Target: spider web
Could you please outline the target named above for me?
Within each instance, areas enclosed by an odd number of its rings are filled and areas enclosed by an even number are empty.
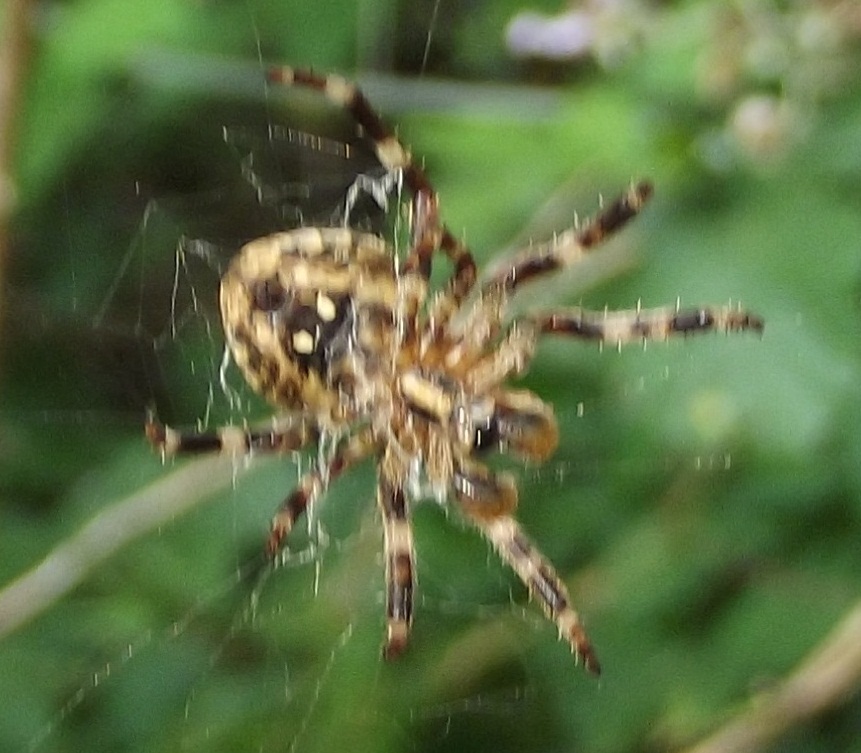
[[[215,562],[201,563],[193,606],[141,630],[132,630],[116,649],[84,672],[90,678],[67,694],[55,716],[43,723],[26,748],[33,751],[50,750],[93,713],[129,695],[128,687],[153,674],[181,678],[148,713],[171,715],[169,706],[183,709],[178,739],[185,748],[196,748],[199,734],[218,736],[219,680],[249,651],[258,684],[245,700],[248,715],[271,729],[260,737],[260,750],[307,750],[325,727],[328,710],[343,678],[358,661],[370,678],[378,674],[382,585],[379,530],[373,507],[371,469],[361,469],[331,491],[324,504],[311,510],[280,566],[274,572],[260,563],[261,530],[277,502],[312,462],[324,464],[334,451],[336,438],[324,439],[316,456],[302,455],[294,462],[256,461],[252,480],[237,465],[234,482],[221,496],[160,532],[153,557],[166,556],[188,536],[226,539]],[[223,131],[225,149],[237,170],[234,182],[188,195],[142,199],[141,225],[91,309],[92,332],[122,343],[124,394],[134,405],[156,407],[162,419],[176,426],[204,428],[266,417],[270,410],[249,390],[226,357],[215,296],[218,280],[235,249],[248,239],[301,224],[340,224],[348,211],[350,224],[375,230],[400,214],[400,201],[394,196],[394,211],[382,212],[375,186],[388,193],[397,188],[371,163],[368,147],[266,122],[264,129],[252,125],[226,126]],[[409,703],[401,716],[378,721],[388,735],[402,736],[413,723],[437,725],[446,737],[455,718],[475,712],[492,719],[506,716],[529,695],[522,681],[424,707],[411,722]],[[419,560],[423,593],[418,610],[456,623],[526,612],[511,602],[485,606],[435,574],[436,563]],[[485,553],[472,554],[471,570],[486,579]],[[426,516],[435,528],[450,526],[438,511]],[[178,473],[179,467],[159,469],[154,461],[150,476]],[[503,594],[511,583],[497,575]],[[528,615],[527,623],[541,624],[538,615]],[[209,640],[199,641],[200,632],[213,633]]]
[[[332,707],[337,704],[377,710],[372,721],[345,720],[359,727],[370,723],[378,740],[405,740],[417,727],[441,745],[468,739],[468,729],[505,730],[527,711],[542,687],[526,670],[510,667],[510,658],[540,635],[554,661],[567,659],[539,613],[524,603],[521,590],[475,538],[433,504],[417,509],[419,599],[413,648],[417,660],[465,678],[463,688],[421,695],[396,686],[378,657],[384,596],[371,468],[363,468],[337,484],[295,533],[283,564],[273,572],[261,564],[261,532],[275,505],[311,463],[324,463],[335,447],[330,437],[316,457],[306,454],[292,462],[256,461],[253,475],[238,466],[222,495],[159,530],[155,540],[122,552],[122,576],[140,578],[141,569],[153,571],[139,589],[148,605],[163,599],[169,606],[144,617],[130,608],[123,616],[128,625],[79,670],[85,679],[62,696],[59,712],[29,737],[29,751],[50,750],[75,737],[90,716],[128,714],[112,707],[128,702],[142,721],[179,719],[170,737],[180,749],[194,750],[242,734],[241,750],[331,750],[341,734],[331,731]],[[235,122],[217,117],[218,143],[228,166],[204,191],[167,196],[142,188],[136,197],[142,218],[131,242],[90,305],[78,299],[73,307],[87,313],[94,340],[114,345],[124,404],[116,412],[132,433],[140,433],[143,406],[157,407],[160,417],[171,425],[203,428],[264,418],[269,412],[225,359],[216,301],[217,280],[236,249],[253,237],[299,225],[341,223],[351,186],[361,186],[349,209],[349,224],[388,232],[401,213],[399,200],[384,214],[367,186],[384,185],[368,144],[356,138],[351,124],[314,123],[307,130],[279,124],[267,109],[259,122]],[[562,497],[574,486],[587,507],[597,503],[598,482],[607,464],[654,462],[626,449],[592,445],[592,437],[608,435],[601,418],[604,407],[649,392],[669,377],[661,358],[635,367],[636,376],[604,390],[594,380],[600,353],[586,356],[586,374],[574,389],[579,398],[562,408],[563,444],[558,461],[521,472],[523,500]],[[570,346],[539,356],[537,387],[570,372]],[[143,471],[136,465],[132,479],[142,484],[180,469],[152,464]],[[87,511],[99,498],[86,484],[73,502]],[[730,462],[721,453],[690,462],[718,470]],[[192,583],[157,584],[170,570],[182,572]],[[233,730],[223,723],[228,706],[241,721]],[[83,270],[62,272],[81,291]],[[484,658],[465,672],[457,666],[478,653]],[[127,452],[136,458],[147,451],[138,440]],[[102,742],[103,749],[131,744],[119,738]],[[158,687],[158,694],[134,691],[137,683]],[[228,680],[242,672],[242,696]],[[567,528],[573,519],[569,511],[559,524]]]
[[[342,679],[357,670],[380,682],[379,647],[383,595],[378,524],[372,502],[373,479],[367,467],[336,485],[291,539],[290,549],[278,570],[268,570],[260,563],[260,528],[277,502],[296,482],[309,463],[325,463],[335,449],[334,441],[323,441],[318,456],[302,456],[293,463],[264,462],[251,479],[237,476],[234,488],[161,534],[160,546],[168,550],[186,536],[227,538],[219,563],[210,563],[191,608],[134,636],[91,673],[91,679],[71,692],[58,713],[31,738],[29,750],[46,750],[92,708],[125,696],[138,677],[181,675],[180,689],[162,700],[165,716],[181,705],[183,721],[176,736],[185,748],[195,749],[206,735],[219,739],[219,710],[226,701],[218,689],[235,664],[254,666],[254,686],[241,701],[247,717],[267,732],[256,735],[259,750],[313,750],[325,736],[330,705],[341,695]],[[208,427],[267,415],[267,411],[226,360],[213,293],[233,248],[246,239],[308,217],[326,212],[336,222],[344,203],[316,211],[309,184],[282,185],[258,168],[261,143],[270,154],[275,146],[298,145],[305,160],[321,140],[309,141],[302,132],[272,130],[263,136],[245,127],[225,130],[226,143],[236,152],[240,178],[236,188],[186,200],[151,200],[144,209],[142,223],[93,319],[93,327],[132,335],[152,361],[143,365],[143,386],[165,419],[176,425]],[[488,554],[434,506],[416,511],[416,525],[432,542],[419,545],[419,602],[414,652],[459,632],[497,644],[496,651],[509,651],[511,620],[554,643],[540,614],[516,597],[512,579],[497,566],[488,567]],[[486,682],[460,696],[420,705],[407,697],[393,718],[375,720],[380,737],[397,739],[417,725],[445,740],[455,740],[478,719],[493,727],[530,705],[537,690],[522,674],[496,682],[492,664]],[[582,442],[564,442],[561,460],[521,473],[523,499],[557,494],[574,483],[589,497],[587,483],[606,463],[597,451],[584,463],[570,460],[583,454]],[[263,217],[264,229],[233,236],[205,219],[226,198],[235,206],[245,193],[249,208]],[[560,417],[575,437],[591,436],[590,421],[607,399],[596,392]],[[432,555],[433,539],[442,536],[455,539],[457,580],[451,582],[444,574],[452,565]],[[620,389],[623,397],[649,391],[649,383],[667,378],[663,370],[648,377],[641,375]],[[191,237],[184,218],[191,214],[211,235]],[[348,162],[348,149],[327,141],[324,154]],[[493,582],[495,597],[486,602],[487,580]],[[706,457],[706,465],[729,462]],[[199,642],[200,632],[213,634]]]
[[[7,751],[436,751],[677,750],[736,715],[770,725],[783,750],[827,751],[858,739],[857,675],[842,688],[836,678],[857,662],[858,625],[836,644],[824,637],[858,596],[858,278],[858,29],[848,3],[583,2],[576,8],[527,8],[522,1],[314,4],[299,0],[138,3],[132,23],[119,22],[116,1],[25,3],[14,1],[4,30],[16,31],[12,9],[29,5],[18,37],[37,35],[25,96],[0,119],[18,121],[19,211],[4,240],[0,424],[0,638],[0,750]],[[204,459],[161,466],[141,435],[147,406],[173,425],[192,428],[266,417],[268,411],[225,361],[216,298],[219,273],[244,239],[299,224],[341,222],[346,194],[358,174],[381,180],[366,144],[318,96],[268,92],[259,61],[234,62],[256,45],[261,60],[315,65],[317,71],[409,71],[408,79],[374,75],[359,82],[439,186],[443,217],[490,269],[500,246],[522,247],[570,224],[574,207],[586,214],[633,178],[654,177],[658,191],[653,205],[600,255],[643,264],[631,277],[580,289],[586,269],[535,287],[525,307],[559,301],[594,308],[714,303],[736,294],[768,321],[766,338],[710,338],[617,352],[546,341],[522,385],[553,404],[560,419],[561,447],[547,466],[519,468],[520,520],[568,585],[606,670],[599,684],[580,673],[524,591],[477,537],[432,503],[415,510],[418,590],[411,650],[395,665],[379,661],[385,595],[370,466],[342,478],[293,536],[282,567],[264,568],[260,551],[273,508],[319,455],[222,465]],[[561,30],[571,42],[572,24],[592,35],[586,62],[551,60]],[[350,221],[375,229],[375,201],[362,191]],[[826,676],[793,672],[821,664],[817,645],[838,650]],[[0,173],[0,226],[7,218],[9,155]],[[560,192],[546,216],[528,220],[556,185]],[[786,713],[786,691],[800,689],[805,703]],[[531,58],[504,58],[504,45]],[[11,134],[0,127],[1,155]]]

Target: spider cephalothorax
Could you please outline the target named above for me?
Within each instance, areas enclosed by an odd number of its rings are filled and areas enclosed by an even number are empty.
[[[493,450],[536,462],[545,461],[556,448],[558,436],[552,409],[530,391],[505,387],[507,379],[526,370],[540,335],[553,334],[617,344],[708,331],[759,330],[764,326],[758,317],[732,308],[662,309],[606,313],[570,308],[506,319],[506,306],[515,289],[534,278],[577,263],[585,253],[637,214],[652,192],[648,183],[638,183],[588,222],[518,255],[507,267],[479,283],[471,253],[438,220],[436,193],[429,180],[356,88],[341,78],[279,67],[269,71],[270,82],[312,87],[349,111],[374,142],[380,163],[391,173],[397,173],[412,194],[410,248],[403,260],[383,238],[344,227],[302,228],[254,240],[240,249],[221,281],[220,306],[228,348],[251,387],[269,401],[283,417],[272,431],[256,432],[225,428],[213,434],[182,434],[150,420],[147,435],[166,454],[187,451],[295,450],[316,440],[320,430],[335,430],[343,439],[332,459],[305,475],[274,516],[267,551],[276,556],[297,519],[335,477],[362,458],[373,456],[378,468],[377,500],[383,519],[387,588],[385,656],[396,656],[406,647],[413,612],[414,568],[409,506],[420,489],[454,502],[514,570],[590,672],[599,673],[599,663],[563,582],[516,522],[517,489],[511,474],[491,472],[480,458]],[[439,294],[428,293],[432,257],[440,251],[455,267],[450,281]]]

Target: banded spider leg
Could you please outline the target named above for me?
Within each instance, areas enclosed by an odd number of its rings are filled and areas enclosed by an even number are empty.
[[[518,499],[517,486],[508,474],[495,474],[479,463],[473,461],[461,466],[454,479],[453,492],[466,516],[491,544],[502,560],[508,564],[528,590],[531,597],[538,600],[547,617],[556,624],[561,639],[565,640],[578,660],[582,660],[585,667],[591,674],[600,675],[601,669],[599,661],[577,611],[573,608],[570,593],[553,566],[541,553],[524,532],[513,514]],[[532,433],[539,437],[546,429],[541,423],[532,423],[530,413],[524,412],[518,416],[523,433]]]
[[[147,411],[145,423],[145,434],[152,447],[165,458],[176,456],[216,452],[232,455],[242,455],[257,451],[279,453],[296,451],[318,440],[319,433],[314,423],[302,416],[286,421],[274,421],[271,429],[257,430],[230,425],[207,431],[178,431],[161,423],[153,411]]]
[[[393,482],[383,470],[378,481],[377,490],[377,503],[383,518],[386,595],[386,630],[382,655],[387,659],[397,658],[407,647],[412,620],[414,587],[415,583],[413,538],[407,498],[403,485]],[[383,469],[388,465],[384,461]]]
[[[763,319],[740,308],[728,307],[699,307],[684,309],[677,306],[625,311],[596,311],[575,307],[519,317],[511,325],[501,348],[487,357],[480,367],[475,367],[475,384],[493,383],[500,374],[517,374],[526,368],[532,356],[537,336],[544,334],[561,335],[620,346],[627,343],[666,339],[671,336],[704,333],[712,331],[729,332],[749,330],[763,332]],[[482,283],[480,291],[461,328],[466,339],[478,337],[485,339],[498,333],[502,318],[500,314],[513,294],[523,285],[553,272],[576,265],[594,248],[636,216],[654,192],[649,182],[637,183],[579,228],[569,228],[551,241],[519,254],[506,266]]]
[[[402,270],[405,274],[417,274],[426,282],[430,279],[433,254],[441,250],[453,264],[453,271],[445,292],[435,304],[435,318],[439,325],[453,313],[472,289],[477,279],[476,264],[468,248],[457,239],[440,220],[438,210],[438,195],[423,169],[413,161],[411,154],[400,142],[394,132],[376,112],[360,89],[337,75],[320,76],[310,71],[282,66],[270,68],[267,72],[267,80],[278,85],[307,87],[320,92],[332,103],[346,110],[374,143],[377,158],[387,171],[400,172],[406,185],[413,194],[411,218],[412,232],[411,250]]]
[[[315,424],[303,416],[282,425],[276,423],[271,430],[253,430],[230,425],[204,432],[178,431],[159,422],[153,413],[148,412],[144,431],[150,443],[164,458],[218,452],[238,456],[254,452],[281,453],[297,451],[319,440],[320,433]],[[265,551],[274,558],[280,551],[286,538],[298,519],[325,491],[329,483],[358,462],[371,454],[375,447],[372,433],[367,430],[353,435],[338,448],[332,458],[324,465],[309,470],[301,477],[294,491],[282,500],[272,520]]]

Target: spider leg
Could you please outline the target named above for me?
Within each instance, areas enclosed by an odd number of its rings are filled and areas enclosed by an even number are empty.
[[[531,596],[539,600],[547,617],[556,624],[561,638],[567,641],[578,659],[582,659],[587,670],[596,675],[600,675],[600,665],[587,634],[577,613],[571,605],[571,599],[566,587],[551,564],[525,534],[512,513],[517,501],[517,490],[512,479],[504,474],[495,475],[478,463],[471,462],[466,466],[461,466],[455,474],[453,484],[455,495],[471,521],[491,543],[501,558],[510,566],[527,588]]]
[[[561,638],[566,640],[577,657],[583,660],[585,668],[594,675],[600,675],[601,670],[599,662],[578,614],[571,605],[571,599],[566,587],[550,563],[524,533],[517,520],[508,515],[491,518],[473,517],[473,521],[491,543],[504,561],[511,567],[528,589],[532,596],[540,601],[547,617],[556,623]]]
[[[521,374],[526,370],[533,358],[537,343],[537,332],[532,322],[527,319],[513,321],[496,348],[490,351],[471,366],[464,375],[464,382],[473,390],[479,394],[495,387],[508,377]]]
[[[446,254],[454,268],[446,293],[453,309],[471,290],[477,278],[476,265],[470,251],[439,221],[437,193],[423,169],[413,161],[409,152],[400,142],[394,132],[375,111],[360,89],[340,76],[321,76],[307,70],[284,66],[270,68],[267,72],[268,82],[286,86],[301,86],[317,90],[334,104],[346,110],[374,143],[377,158],[386,170],[403,173],[403,180],[414,196],[412,208],[412,249],[404,264],[403,273],[420,275],[426,282],[430,278],[433,255],[438,248]]]
[[[765,323],[760,317],[738,308],[724,307],[705,307],[683,310],[673,307],[654,309],[598,312],[577,308],[533,316],[528,319],[542,334],[554,334],[621,345],[625,343],[652,340],[665,340],[672,336],[702,333],[714,331],[729,332],[750,330],[762,333]]]
[[[207,431],[178,431],[159,422],[152,411],[148,411],[145,423],[145,434],[151,445],[166,458],[178,455],[210,453],[218,452],[235,455],[246,454],[252,452],[286,452],[298,450],[317,439],[318,432],[314,423],[302,417],[267,430],[254,430],[230,425]]]
[[[620,229],[638,214],[652,193],[651,183],[643,182],[636,184],[580,227],[572,227],[558,234],[550,241],[530,247],[518,254],[505,265],[482,282],[479,295],[473,297],[471,303],[458,327],[458,331],[466,349],[481,348],[482,344],[498,336],[508,299],[522,284],[540,276],[573,266],[582,260],[592,248],[598,245],[607,237]]]
[[[297,519],[325,492],[330,482],[371,453],[375,447],[372,429],[368,428],[352,436],[340,447],[332,459],[322,467],[316,467],[303,475],[294,491],[284,499],[273,517],[269,536],[267,540],[266,551],[270,556],[275,557],[281,549],[285,539],[292,529]]]
[[[620,229],[638,214],[653,193],[652,185],[646,181],[631,186],[629,190],[600,211],[580,228],[572,227],[560,233],[551,241],[533,248],[515,258],[509,266],[496,273],[482,284],[483,295],[497,295],[513,292],[522,284],[536,277],[574,265],[578,262],[591,250]]]
[[[383,649],[383,658],[392,659],[402,654],[407,645],[412,619],[414,583],[414,555],[412,530],[404,487],[381,475],[377,489],[377,502],[382,513],[384,529],[384,547],[386,587],[386,633]]]
[[[452,234],[439,220],[437,194],[428,182],[428,190],[416,190],[406,179],[414,193],[412,220],[412,249],[404,264],[404,272],[417,270],[425,281],[429,280],[432,267],[432,255],[439,247],[446,255],[454,267],[446,288],[434,304],[434,316],[438,326],[453,313],[474,287],[477,277],[477,268],[470,250]]]

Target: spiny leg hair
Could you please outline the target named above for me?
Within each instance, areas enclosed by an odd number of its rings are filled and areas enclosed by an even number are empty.
[[[581,260],[586,254],[612,234],[619,230],[640,212],[653,193],[652,185],[645,181],[632,185],[627,191],[601,210],[581,227],[572,227],[556,235],[553,240],[528,249],[515,258],[512,263],[495,274],[482,284],[483,295],[501,292],[512,293],[523,284],[541,276],[572,266]]]
[[[586,669],[592,674],[599,675],[601,671],[600,664],[578,614],[571,605],[571,599],[567,589],[551,564],[524,533],[517,520],[508,514],[495,517],[471,516],[473,522],[491,543],[500,556],[512,569],[528,589],[531,596],[539,601],[548,618],[556,624],[561,638],[569,644],[576,657],[582,660]]]
[[[730,332],[748,330],[763,332],[765,322],[759,317],[737,308],[726,307],[718,308],[708,307],[683,310],[671,307],[625,311],[592,311],[576,307],[564,310],[525,318],[542,334],[553,334],[620,345],[632,342],[644,342],[650,340],[665,340],[672,336],[696,334],[711,332]]]

